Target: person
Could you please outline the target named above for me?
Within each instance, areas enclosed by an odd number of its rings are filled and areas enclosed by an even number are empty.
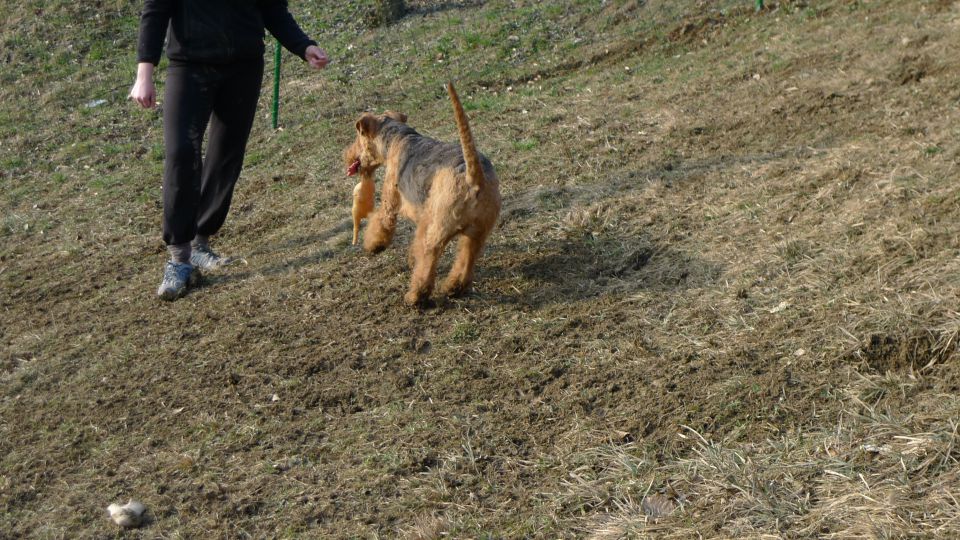
[[[305,34],[291,14],[286,0],[145,0],[140,17],[136,80],[130,92],[130,98],[144,108],[156,107],[156,91],[153,79],[166,40],[167,68],[163,116],[165,155],[163,178],[163,203],[162,236],[170,254],[157,295],[164,300],[174,300],[181,297],[199,279],[199,271],[219,268],[230,261],[212,250],[209,241],[224,224],[241,170],[247,141],[252,127],[263,79],[265,29],[275,36],[284,47],[316,69],[324,68],[330,62],[326,52]],[[205,131],[208,136],[205,157],[201,151]]]

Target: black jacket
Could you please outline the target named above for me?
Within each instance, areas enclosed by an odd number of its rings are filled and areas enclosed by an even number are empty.
[[[210,63],[226,63],[264,57],[264,29],[268,30],[291,52],[303,58],[307,46],[316,45],[300,28],[288,10],[287,0],[145,0],[141,15],[138,48],[138,61],[158,64],[163,47],[164,37],[168,36],[167,57],[175,61]]]

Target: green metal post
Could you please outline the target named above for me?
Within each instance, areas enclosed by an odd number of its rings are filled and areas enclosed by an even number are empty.
[[[759,11],[763,10],[764,6],[764,4],[763,0],[756,0],[756,10]]]
[[[281,54],[281,46],[279,41],[276,41],[275,47],[274,62],[273,92],[272,115],[272,126],[274,130],[278,129],[279,101]]]

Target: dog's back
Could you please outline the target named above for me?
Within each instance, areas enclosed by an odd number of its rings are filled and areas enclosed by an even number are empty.
[[[398,188],[406,200],[416,205],[422,205],[428,197],[436,171],[446,169],[453,170],[457,176],[462,175],[469,184],[475,185],[476,175],[471,176],[470,167],[463,154],[461,146],[455,143],[441,142],[424,136],[410,134],[406,139],[407,151],[403,159],[398,162]],[[495,179],[496,175],[493,165],[485,156],[478,155],[480,173],[484,179],[488,178]]]
[[[450,170],[458,177],[463,178],[473,196],[488,182],[496,183],[496,172],[490,160],[478,152],[462,105],[452,84],[448,84],[447,88],[453,107],[460,140],[459,144],[438,141],[420,134],[406,123],[397,121],[388,121],[383,128],[383,137],[393,140],[403,140],[405,145],[403,156],[398,162],[398,188],[405,200],[417,206],[423,205],[429,195],[437,171],[444,169]]]

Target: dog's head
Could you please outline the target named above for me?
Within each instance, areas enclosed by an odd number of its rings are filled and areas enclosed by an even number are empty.
[[[385,146],[382,134],[385,128],[391,123],[397,122],[405,124],[407,119],[405,114],[393,111],[388,111],[381,115],[376,115],[369,113],[364,113],[357,121],[355,125],[357,135],[353,143],[344,150],[343,156],[348,176],[352,176],[361,171],[370,172],[382,165],[385,160]]]

